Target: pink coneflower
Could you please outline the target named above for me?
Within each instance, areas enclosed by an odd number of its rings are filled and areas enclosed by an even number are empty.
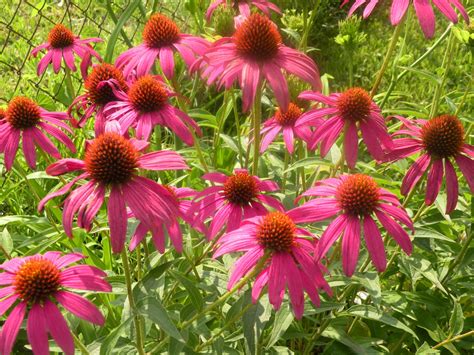
[[[128,206],[136,218],[154,233],[159,233],[163,223],[171,225],[178,215],[178,207],[174,198],[167,189],[154,181],[138,175],[138,169],[158,171],[188,169],[186,163],[178,153],[171,151],[158,151],[140,155],[140,152],[148,146],[148,142],[140,141],[135,139],[129,140],[119,134],[120,130],[118,123],[108,122],[106,132],[93,140],[87,147],[84,160],[74,159],[63,159],[49,166],[45,171],[50,175],[55,176],[74,171],[83,171],[80,175],[67,184],[63,188],[48,195],[40,202],[38,209],[42,210],[46,202],[55,197],[66,194],[79,179],[86,179],[87,183],[73,191],[65,201],[63,213],[63,225],[66,235],[72,237],[73,214],[78,214],[77,225],[89,231],[93,220],[104,202],[107,190],[110,195],[106,203],[112,248],[115,253],[121,252],[125,242],[127,227],[127,213],[126,206]]]
[[[91,72],[87,77],[84,84],[85,89],[85,93],[75,98],[68,110],[68,114],[73,124],[78,127],[83,127],[88,119],[95,114],[95,130],[96,134],[103,132],[104,128],[105,120],[103,108],[108,103],[117,99],[111,87],[106,83],[113,79],[118,87],[125,92],[129,89],[121,71],[111,64],[105,63],[101,63],[94,66]],[[77,122],[72,116],[73,111],[77,112],[81,116]]]
[[[230,0],[234,8],[238,9],[240,14],[248,18],[251,14],[251,6],[253,5],[264,13],[268,16],[270,16],[270,12],[273,11],[281,15],[281,10],[276,5],[269,1],[265,0]],[[218,6],[226,6],[228,0],[216,0],[211,3],[207,10],[206,15],[207,21],[210,21],[212,16],[214,12]]]
[[[456,162],[468,183],[470,190],[474,193],[474,161],[469,157],[474,157],[474,147],[465,143],[464,130],[461,121],[454,115],[442,115],[429,120],[410,120],[397,116],[403,123],[404,129],[397,131],[394,135],[406,135],[410,137],[393,140],[395,147],[389,157],[398,160],[422,151],[422,154],[410,168],[402,182],[401,193],[406,196],[416,185],[427,170],[429,170],[425,198],[425,203],[430,206],[435,200],[441,187],[444,174],[446,178],[447,202],[446,213],[452,212],[457,205],[458,197],[458,185],[457,176],[451,160]]]
[[[168,190],[175,200],[178,206],[179,217],[189,224],[193,224],[193,220],[188,212],[191,205],[191,199],[197,195],[197,191],[190,188],[178,188],[167,185],[163,185],[164,188]],[[152,233],[152,240],[156,249],[162,253],[165,251],[165,236],[162,229],[166,229],[168,235],[174,247],[178,252],[182,252],[182,236],[178,221],[175,219],[172,224],[163,226],[165,227],[158,231],[160,233]],[[130,242],[129,249],[134,250],[144,239],[148,231],[146,227],[142,222],[137,227]],[[134,217],[133,212],[129,217]],[[204,230],[197,228],[202,232]]]
[[[58,73],[61,67],[61,62],[64,61],[65,65],[72,71],[76,71],[74,54],[81,58],[81,71],[84,78],[87,76],[87,69],[91,64],[91,56],[95,57],[100,61],[102,60],[99,54],[91,47],[90,43],[103,41],[99,38],[93,38],[81,39],[73,34],[68,28],[61,24],[56,24],[51,30],[48,35],[48,41],[38,46],[32,50],[32,54],[35,58],[39,51],[46,49],[47,53],[40,61],[38,65],[37,72],[38,76],[42,75],[50,63],[52,63],[54,72]]]
[[[301,110],[295,103],[290,103],[285,113],[280,109],[277,110],[274,116],[269,119],[265,122],[261,131],[262,137],[260,152],[263,153],[274,140],[279,133],[283,131],[283,137],[287,150],[291,155],[294,151],[294,142],[295,138],[300,138],[307,142],[311,138],[312,132],[307,123],[304,125],[296,125],[302,114]],[[323,123],[323,120],[319,118],[319,123]]]
[[[36,169],[36,153],[35,146],[37,146],[46,153],[57,159],[61,159],[61,154],[52,142],[44,133],[49,134],[67,147],[71,152],[75,153],[76,149],[73,143],[70,139],[61,129],[71,133],[72,131],[68,125],[62,121],[67,119],[66,113],[60,112],[49,112],[42,108],[31,99],[24,97],[15,97],[10,101],[0,128],[0,152],[4,152],[5,166],[8,171],[12,167],[21,139],[25,158],[28,165],[31,169]]]
[[[318,259],[324,256],[339,236],[343,233],[342,246],[342,263],[344,272],[348,276],[352,276],[357,265],[360,243],[361,229],[362,227],[367,248],[374,265],[379,272],[385,271],[387,262],[382,237],[373,217],[375,215],[381,224],[407,254],[411,254],[412,246],[409,236],[399,224],[403,224],[413,230],[412,222],[395,195],[377,185],[373,178],[362,174],[344,175],[338,178],[331,178],[318,182],[316,186],[303,193],[299,198],[306,196],[318,196],[319,198],[310,201],[299,207],[292,210],[288,214],[296,223],[315,222],[336,216],[324,232],[318,243],[317,252]]]
[[[404,16],[408,8],[410,2],[412,2],[421,27],[424,33],[425,37],[430,38],[434,36],[436,20],[432,5],[433,3],[438,9],[447,19],[453,23],[458,23],[458,16],[453,8],[453,6],[461,13],[467,23],[469,23],[469,17],[465,9],[459,0],[435,0],[431,1],[427,0],[392,0],[392,4],[391,8],[390,17],[392,25],[398,25]],[[366,18],[370,15],[375,7],[379,2],[379,0],[356,0],[348,12],[350,17],[360,6],[366,5],[362,16]],[[341,6],[347,4],[351,0],[344,0]]]
[[[373,101],[370,96],[363,88],[351,88],[342,93],[334,93],[328,96],[315,92],[307,91],[300,94],[299,98],[303,99],[312,100],[323,103],[329,107],[313,109],[305,113],[295,126],[307,124],[307,120],[312,121],[326,116],[330,116],[326,121],[318,126],[313,135],[309,148],[314,150],[321,141],[321,156],[325,156],[336,141],[340,134],[344,132],[344,146],[345,160],[350,168],[354,168],[357,160],[358,152],[358,129],[362,134],[362,138],[370,154],[379,162],[384,160],[386,152],[392,147],[392,142],[379,107]]]
[[[4,272],[0,273],[1,288],[0,315],[2,315],[16,303],[3,325],[0,335],[0,354],[7,355],[11,353],[20,328],[27,313],[28,313],[26,325],[27,337],[34,354],[49,354],[48,332],[64,353],[70,355],[74,355],[74,342],[71,332],[66,321],[57,305],[57,302],[67,311],[82,319],[97,325],[104,326],[105,319],[97,307],[85,298],[69,291],[69,289],[104,292],[111,292],[112,288],[108,282],[104,280],[106,273],[91,265],[70,265],[84,258],[82,254],[68,254],[61,256],[61,252],[48,252],[43,255],[39,254],[32,256],[12,259],[3,263],[0,267]]]
[[[245,254],[235,262],[232,274],[228,283],[228,289],[232,288],[241,278],[252,270],[266,254],[270,257],[256,279],[252,291],[252,298],[254,303],[258,299],[264,286],[268,286],[269,301],[277,311],[281,306],[285,290],[288,286],[290,299],[296,318],[300,319],[304,311],[304,292],[306,292],[313,303],[319,307],[320,301],[317,289],[323,289],[331,296],[331,290],[324,278],[318,261],[312,255],[316,241],[311,233],[304,229],[296,226],[296,222],[290,216],[291,211],[285,214],[282,210],[245,220],[238,229],[228,233],[218,240],[219,246],[214,254],[214,258],[233,252],[245,252]]]
[[[277,210],[283,210],[282,204],[277,199],[262,193],[277,191],[279,188],[277,184],[270,180],[261,181],[257,176],[252,176],[244,169],[236,169],[233,175],[227,176],[221,173],[211,173],[205,174],[202,178],[218,185],[209,187],[199,193],[188,212],[191,217],[197,214],[194,218],[194,225],[199,225],[203,224],[210,218],[211,220],[208,233],[208,238],[213,239],[226,224],[226,231],[229,232],[238,228],[242,220],[253,217],[268,214],[268,209],[263,205],[266,205]]]
[[[197,61],[195,65],[204,68],[203,76],[208,78],[208,84],[215,82],[229,89],[237,80],[242,90],[243,110],[247,112],[254,101],[257,89],[265,78],[273,91],[280,107],[287,108],[290,102],[290,98],[286,77],[282,74],[282,69],[288,73],[293,74],[311,84],[316,91],[322,88],[318,69],[313,60],[303,53],[283,45],[281,36],[275,24],[267,17],[256,13],[245,19],[232,37],[225,37],[213,44],[204,55],[201,62]]]
[[[117,90],[118,86],[114,80],[109,81],[114,88],[114,93],[118,101],[112,101],[105,106],[104,111],[107,120],[115,120],[119,122],[124,132],[130,127],[134,127],[137,138],[147,140],[149,139],[153,127],[157,125],[162,125],[170,129],[182,140],[188,145],[194,145],[194,140],[190,129],[193,129],[198,135],[202,135],[200,128],[187,114],[170,104],[169,99],[173,94],[164,84],[158,76],[146,75],[134,80],[131,84],[127,91]]]
[[[201,56],[210,44],[205,39],[186,34],[182,34],[175,22],[162,14],[155,14],[150,17],[146,24],[142,34],[143,43],[126,51],[119,56],[116,61],[116,66],[123,69],[126,78],[135,70],[137,76],[142,76],[148,74],[152,68],[157,58],[159,58],[161,67],[165,76],[170,80],[174,75],[174,52],[178,52],[188,67],[192,65],[197,56]]]

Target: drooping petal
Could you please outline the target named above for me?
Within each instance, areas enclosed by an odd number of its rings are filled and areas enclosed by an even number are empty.
[[[383,272],[386,268],[387,262],[384,247],[383,241],[379,230],[374,220],[369,216],[365,216],[364,221],[364,236],[366,243],[367,248],[373,263],[376,268],[379,272]]]
[[[32,350],[35,355],[49,355],[49,348],[47,331],[46,324],[46,318],[42,308],[38,303],[32,305],[28,315],[27,326],[27,334],[28,340],[32,347]]]
[[[113,253],[117,253],[121,252],[124,246],[126,237],[127,226],[127,222],[126,207],[125,200],[119,187],[113,185],[110,195],[107,207],[108,216],[108,220],[110,228],[110,235]]]
[[[96,306],[86,299],[73,293],[65,291],[58,291],[55,295],[55,297],[62,306],[70,312],[78,317],[90,322],[101,326],[104,325],[105,319]]]
[[[8,355],[12,352],[13,346],[26,313],[27,303],[25,302],[21,302],[14,308],[6,320],[2,328],[0,335],[0,354]]]
[[[347,228],[345,229],[342,241],[342,263],[344,272],[348,277],[352,276],[356,268],[359,254],[360,244],[360,222],[358,218],[351,216],[347,218]]]
[[[387,231],[394,239],[401,248],[410,256],[413,248],[410,238],[404,229],[391,218],[382,211],[375,211],[378,219]]]
[[[67,355],[74,355],[74,343],[71,332],[68,326],[66,321],[58,308],[54,303],[47,299],[44,304],[44,311],[47,315],[46,320],[46,325],[50,334],[56,342]]]
[[[443,175],[443,161],[440,159],[436,159],[433,163],[432,167],[428,175],[426,192],[425,201],[426,205],[431,205],[435,200],[438,194],[441,187]]]
[[[458,182],[456,173],[454,168],[452,164],[449,159],[445,159],[445,167],[446,183],[447,197],[446,214],[451,213],[455,208],[457,204],[458,200]]]

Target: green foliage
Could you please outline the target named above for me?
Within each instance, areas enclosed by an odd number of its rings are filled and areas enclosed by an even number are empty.
[[[254,305],[247,286],[185,329],[182,325],[226,293],[229,271],[235,263],[237,256],[226,256],[220,260],[212,259],[208,242],[189,227],[183,226],[184,250],[181,254],[169,249],[162,255],[155,251],[150,242],[129,255],[137,315],[130,309],[122,260],[111,252],[106,211],[100,212],[90,232],[74,227],[72,240],[65,235],[61,223],[61,199],[54,199],[43,214],[36,211],[37,204],[47,193],[64,186],[63,179],[53,178],[44,172],[50,161],[39,158],[37,173],[28,170],[20,153],[13,170],[8,172],[0,162],[0,252],[2,259],[54,250],[81,252],[88,256],[86,262],[107,271],[113,293],[90,295],[89,299],[99,306],[106,319],[105,327],[95,327],[68,316],[70,327],[90,353],[117,354],[136,352],[134,316],[141,316],[146,353],[297,354],[308,352],[330,354],[360,353],[429,354],[445,353],[466,354],[472,351],[473,337],[461,337],[473,329],[473,266],[474,200],[466,182],[460,179],[459,206],[451,215],[445,215],[446,195],[442,192],[432,207],[422,207],[426,182],[419,185],[411,200],[405,200],[410,217],[416,218],[413,255],[405,256],[393,240],[386,243],[386,254],[392,261],[384,273],[377,274],[372,266],[361,268],[352,279],[345,277],[337,259],[329,265],[329,282],[334,291],[333,298],[323,294],[320,307],[315,307],[307,300],[303,320],[295,320],[286,298],[279,312],[274,312],[265,293]],[[79,6],[66,7],[66,2],[0,0],[2,11],[0,15],[0,98],[2,106],[16,95],[30,96],[45,108],[54,111],[64,111],[70,103],[62,74],[56,75],[49,69],[40,79],[35,76],[39,59],[30,58],[31,49],[44,41],[52,23],[64,21],[83,37],[100,36],[105,40],[95,47],[110,63],[129,45],[141,43],[140,34],[147,16],[158,9],[174,17],[183,31],[211,38],[214,33],[225,35],[232,31],[229,11],[218,11],[212,24],[205,24],[204,13],[209,1],[99,1],[71,2]],[[384,116],[401,115],[417,118],[428,118],[437,88],[443,85],[439,102],[439,112],[458,113],[466,127],[470,127],[467,137],[473,145],[474,96],[472,82],[474,36],[472,28],[459,24],[452,27],[454,51],[447,76],[441,66],[450,34],[446,20],[437,15],[437,36],[429,42],[423,37],[415,14],[411,10],[376,99],[382,107]],[[388,7],[381,7],[367,21],[356,17],[346,19],[347,8],[339,9],[339,1],[310,1],[283,0],[275,1],[284,11],[283,18],[274,18],[282,27],[286,43],[306,49],[319,65],[326,93],[339,91],[351,86],[371,88],[384,57],[393,30],[388,21]],[[200,142],[206,162],[212,169],[229,173],[245,164],[245,152],[249,146],[250,118],[241,111],[239,89],[222,93],[186,73],[181,61],[176,70],[183,95],[189,99],[190,114],[205,132]],[[284,146],[277,141],[260,159],[259,175],[273,179],[283,188],[279,196],[288,208],[305,188],[301,182],[303,175],[307,186],[328,176],[341,157],[341,150],[335,146],[325,158],[309,153],[285,159]],[[366,154],[361,154],[356,169],[370,174],[383,187],[397,194],[411,159],[379,166]],[[194,148],[185,147],[178,149],[192,168],[184,175],[163,172],[150,177],[162,183],[201,189],[206,185],[200,178],[205,170]],[[174,148],[174,136],[166,129],[156,131],[151,139],[151,147]],[[84,156],[84,141],[93,136],[93,122],[74,136],[79,158]],[[273,115],[275,105],[269,92],[263,92],[263,119]],[[288,80],[294,101],[298,93],[309,88],[294,78]],[[28,343],[22,330],[15,351],[23,354]],[[309,230],[320,236],[328,223],[311,224]],[[73,83],[77,93],[82,93],[82,79],[75,73]],[[367,250],[362,250],[360,260],[368,259]],[[131,237],[133,226],[129,226],[127,238]],[[391,120],[392,132],[397,129]],[[237,136],[237,121],[241,126]]]

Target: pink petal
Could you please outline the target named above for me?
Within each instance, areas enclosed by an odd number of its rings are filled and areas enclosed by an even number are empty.
[[[348,164],[349,168],[353,169],[357,161],[358,149],[358,138],[357,127],[355,123],[349,123],[346,127],[345,137],[344,142],[344,149],[346,160]]]
[[[401,20],[405,14],[408,8],[409,2],[409,0],[393,0],[391,8],[390,17],[392,25],[398,25]]]
[[[420,25],[425,35],[425,37],[429,38],[433,37],[435,30],[435,15],[429,0],[413,0],[414,5],[416,14],[419,20]]]
[[[14,308],[6,320],[2,328],[0,335],[0,353],[6,355],[10,354],[12,352],[13,346],[17,336],[22,323],[25,316],[27,306],[26,302],[21,302]]]
[[[103,326],[105,322],[105,319],[96,306],[86,299],[73,293],[65,291],[58,291],[55,295],[55,297],[60,304],[66,309],[78,317],[90,322],[98,325]]]
[[[345,229],[342,241],[342,261],[344,273],[350,278],[353,274],[357,265],[358,258],[360,245],[360,220],[356,217],[351,216],[347,218],[347,228]]]
[[[190,169],[184,160],[181,155],[173,151],[158,151],[149,153],[142,155],[139,159],[140,167],[144,169],[153,170],[155,171],[170,170]]]
[[[409,255],[410,255],[413,249],[413,246],[409,237],[405,230],[391,218],[382,211],[375,211],[378,219],[387,231],[394,239],[401,248]]]
[[[428,175],[425,202],[427,205],[431,205],[435,200],[438,194],[441,187],[443,175],[443,161],[440,159],[436,159],[433,163],[432,167]]]
[[[332,246],[338,237],[342,234],[343,230],[347,228],[348,217],[346,215],[342,214],[335,219],[326,229],[319,240],[317,245],[315,254],[317,260],[319,260],[326,255],[331,246]]]
[[[458,182],[456,173],[452,164],[449,159],[445,159],[445,167],[446,183],[447,197],[446,214],[451,213],[455,208],[457,204],[458,200]]]
[[[372,261],[378,272],[383,272],[386,268],[387,263],[386,256],[384,248],[384,244],[379,230],[374,220],[369,216],[365,216],[364,221],[364,235],[368,251],[371,257]]]
[[[50,334],[56,342],[67,355],[74,355],[74,342],[71,333],[67,324],[65,320],[57,306],[52,302],[50,300],[46,300],[44,304],[44,311],[47,315],[46,320],[46,325]]]
[[[46,318],[42,308],[39,304],[33,304],[30,310],[28,315],[27,326],[27,334],[29,343],[31,344],[33,353],[39,355],[49,355],[49,350],[48,337],[46,325]]]
[[[472,192],[474,193],[474,161],[467,157],[462,155],[458,155],[455,159],[458,165],[468,184],[471,191]]]
[[[406,196],[414,187],[421,178],[427,169],[430,163],[431,159],[428,154],[424,154],[416,160],[416,161],[410,168],[404,178],[402,182],[401,193]]]
[[[125,200],[119,187],[113,185],[110,195],[108,203],[108,218],[110,229],[110,236],[112,245],[112,249],[114,253],[118,253],[122,251],[123,247],[124,247],[127,229],[127,220]]]

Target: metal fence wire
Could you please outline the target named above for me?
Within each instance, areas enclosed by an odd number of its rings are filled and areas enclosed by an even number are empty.
[[[103,55],[107,46],[107,41],[119,22],[122,14],[133,3],[137,4],[137,0],[120,0],[116,1],[106,0],[99,1],[91,0],[63,0],[59,1],[43,0],[0,0],[0,106],[4,106],[13,96],[22,95],[28,96],[47,106],[54,106],[58,103],[68,104],[64,98],[65,86],[65,75],[63,71],[55,75],[50,68],[39,78],[36,73],[36,67],[43,54],[41,52],[36,59],[31,56],[31,51],[37,46],[47,41],[49,31],[56,23],[61,23],[71,29],[74,34],[82,38],[95,37],[101,38],[105,41],[94,46],[96,50]],[[161,1],[141,0],[137,5],[121,30],[116,42],[114,50],[114,59],[121,52],[132,46],[141,43],[141,32],[148,16],[154,12],[159,12],[168,16],[177,22],[179,26],[185,26],[185,21],[179,10],[182,6],[181,0]],[[81,88],[82,80],[78,70],[73,76],[75,90],[79,95]]]

